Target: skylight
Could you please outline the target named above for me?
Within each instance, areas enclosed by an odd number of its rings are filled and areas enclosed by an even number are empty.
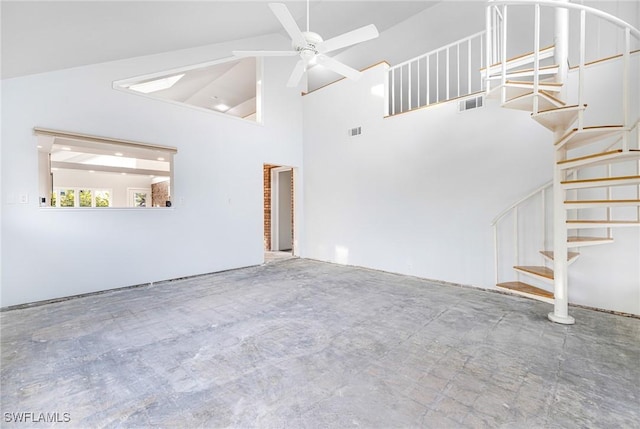
[[[183,73],[176,75],[162,78],[142,83],[130,85],[129,89],[146,94],[170,88],[182,78],[185,74]]]

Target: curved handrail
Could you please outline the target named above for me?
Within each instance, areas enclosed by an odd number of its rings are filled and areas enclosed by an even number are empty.
[[[553,185],[553,181],[549,181],[515,202],[505,209],[492,220],[491,226],[495,226],[501,219],[515,208],[531,198],[535,196],[544,190],[551,187]]]
[[[630,24],[619,18],[595,8],[574,3],[554,1],[555,0],[488,0],[488,4],[499,5],[537,5],[559,8],[582,10],[609,21],[622,28],[629,28],[631,34],[640,40],[640,31]]]

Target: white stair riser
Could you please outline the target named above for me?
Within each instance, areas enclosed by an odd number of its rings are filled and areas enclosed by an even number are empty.
[[[614,240],[612,239],[602,240],[604,239],[595,239],[592,241],[568,242],[568,248],[573,249],[583,247],[593,246],[598,245],[609,244],[614,242]]]
[[[548,284],[553,284],[554,280],[537,274],[522,270],[515,268],[513,269],[519,273],[527,276],[544,282]]]
[[[537,295],[531,294],[525,293],[527,292],[515,291],[511,289],[505,288],[504,288],[497,286],[497,288],[503,291],[509,292],[511,294],[522,296],[533,299],[539,301],[545,302],[550,304],[554,304],[554,299],[552,298],[542,297]]]
[[[506,67],[507,70],[510,70],[530,64],[534,63],[535,57],[533,53],[527,55],[507,62]],[[553,57],[555,52],[555,47],[548,47],[550,48],[543,49],[539,51],[539,60],[542,60]],[[495,64],[489,67],[489,74],[491,75],[502,72],[502,64]]]

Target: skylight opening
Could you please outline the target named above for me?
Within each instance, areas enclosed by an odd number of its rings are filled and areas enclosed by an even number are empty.
[[[262,123],[262,90],[263,67],[261,59],[229,57],[203,63],[120,80],[113,82],[113,88],[119,90],[203,111],[254,122]]]
[[[162,78],[141,83],[129,85],[129,89],[146,94],[170,88],[182,78],[185,74],[184,73],[176,75]]]

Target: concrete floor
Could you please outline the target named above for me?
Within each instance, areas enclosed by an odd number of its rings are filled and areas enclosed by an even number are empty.
[[[12,424],[13,413],[60,413],[58,427],[346,428],[481,427],[534,428],[640,428],[640,320],[573,308],[576,326],[555,325],[546,320],[549,305],[519,298],[362,269],[294,259],[256,267],[81,298],[43,306],[2,312],[1,396],[2,427],[48,427],[52,424]]]

